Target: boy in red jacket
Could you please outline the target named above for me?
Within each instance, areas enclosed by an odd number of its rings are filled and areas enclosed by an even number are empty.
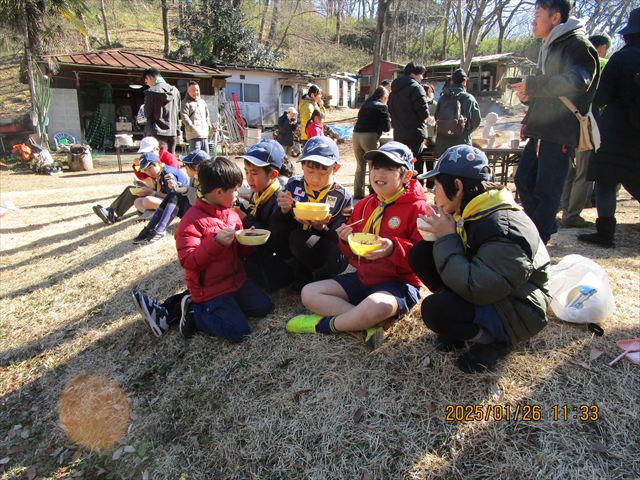
[[[225,338],[232,342],[240,342],[250,331],[246,316],[262,317],[271,312],[273,305],[267,294],[246,276],[242,259],[251,252],[251,248],[239,245],[235,239],[235,231],[243,229],[242,220],[231,207],[236,199],[237,190],[242,182],[242,170],[227,158],[218,157],[201,163],[198,172],[198,178],[203,198],[197,200],[180,222],[175,235],[179,261],[184,269],[187,287],[191,294],[182,299],[182,317],[180,323],[180,331],[185,338],[189,338],[197,331]]]
[[[370,161],[370,183],[375,193],[366,197],[357,204],[348,225],[342,225],[335,231],[341,240],[339,248],[358,272],[339,275],[331,280],[325,280],[306,285],[302,291],[302,303],[316,314],[296,316],[288,322],[286,328],[290,333],[333,333],[347,331],[364,331],[364,341],[371,347],[376,348],[384,338],[384,330],[380,324],[386,320],[403,315],[419,301],[421,283],[409,265],[408,254],[414,244],[422,239],[417,227],[418,216],[426,213],[426,200],[421,185],[413,178],[413,155],[407,146],[398,142],[389,142],[380,148],[366,153],[364,159]],[[348,236],[355,232],[368,232],[380,236],[380,248],[362,257],[357,257],[350,249],[347,242]]]

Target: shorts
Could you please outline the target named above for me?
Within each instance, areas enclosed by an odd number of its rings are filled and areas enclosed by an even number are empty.
[[[396,316],[399,317],[407,313],[420,299],[420,291],[418,287],[405,283],[397,281],[391,281],[370,287],[364,285],[357,276],[357,272],[350,272],[333,278],[343,289],[347,294],[349,303],[356,305],[360,303],[370,295],[377,292],[387,292],[396,298],[398,308]]]

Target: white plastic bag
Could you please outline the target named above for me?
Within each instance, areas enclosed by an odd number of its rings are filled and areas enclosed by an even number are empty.
[[[612,293],[607,272],[594,261],[576,254],[566,256],[556,265],[550,267],[549,289],[552,297],[551,308],[557,317],[568,322],[584,324],[602,324],[615,310],[615,300]]]

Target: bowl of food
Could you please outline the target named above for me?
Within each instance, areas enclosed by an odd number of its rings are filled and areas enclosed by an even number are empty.
[[[422,218],[418,218],[417,223],[417,227],[420,234],[425,241],[429,241],[433,242],[437,239],[435,235],[431,232],[427,230],[427,224]]]
[[[301,202],[297,202],[293,210],[295,217],[302,220],[315,221],[320,221],[325,219],[329,215],[330,205],[323,203]]]
[[[353,233],[348,236],[348,243],[353,253],[359,256],[363,256],[380,248],[380,237],[374,234],[358,232],[360,233]]]
[[[132,186],[130,189],[131,194],[138,196],[139,195],[143,192],[143,188],[142,187]]]
[[[269,230],[259,229],[245,229],[236,232],[235,236],[238,242],[243,245],[252,246],[257,246],[265,244],[268,240],[271,232]]]

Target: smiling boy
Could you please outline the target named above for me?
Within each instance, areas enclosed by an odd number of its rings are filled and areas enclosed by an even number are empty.
[[[302,303],[315,314],[296,316],[287,323],[287,331],[294,333],[333,333],[349,331],[364,331],[364,340],[372,348],[378,347],[385,335],[380,322],[406,314],[419,300],[421,282],[409,266],[408,254],[413,245],[421,239],[417,226],[418,215],[426,213],[426,200],[421,185],[413,178],[413,154],[407,146],[398,142],[389,142],[380,148],[366,153],[364,159],[371,162],[370,181],[374,193],[366,197],[357,204],[350,220],[351,225],[341,225],[336,232],[340,239],[340,249],[358,271],[307,285],[302,289]],[[350,249],[347,242],[349,235],[355,232],[366,232],[380,236],[380,247],[362,257],[357,257]]]

